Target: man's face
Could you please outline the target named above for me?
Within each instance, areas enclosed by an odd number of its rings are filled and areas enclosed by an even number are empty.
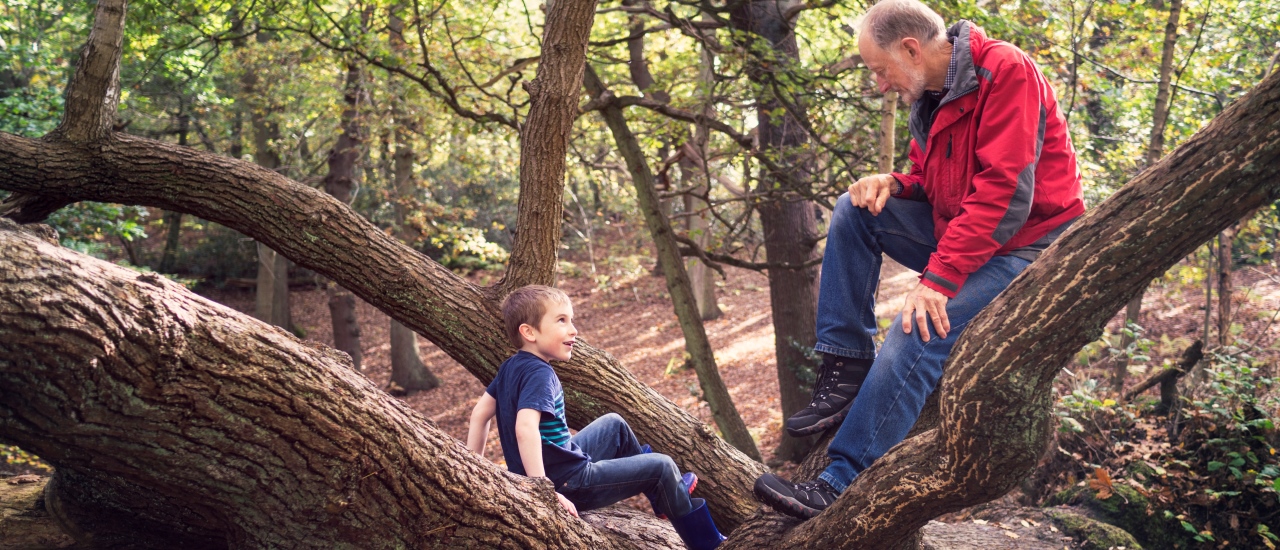
[[[913,56],[901,45],[891,46],[892,51],[879,47],[867,32],[859,35],[859,50],[865,64],[873,71],[880,92],[897,91],[908,105],[923,97],[926,84],[923,63],[918,51]]]

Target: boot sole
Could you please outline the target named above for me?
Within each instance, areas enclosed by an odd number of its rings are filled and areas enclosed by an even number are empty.
[[[789,516],[805,520],[814,518],[823,511],[818,510],[802,505],[799,501],[792,497],[782,495],[758,483],[752,491],[760,501]]]
[[[850,410],[854,400],[851,399],[842,410],[815,423],[807,427],[796,429],[789,427],[785,428],[786,433],[793,437],[803,437],[822,432],[832,427],[838,426],[844,419]]]

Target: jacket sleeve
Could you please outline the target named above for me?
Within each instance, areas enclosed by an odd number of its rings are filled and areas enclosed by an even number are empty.
[[[928,264],[923,277],[923,283],[949,297],[954,297],[971,273],[975,272],[1018,232],[1028,219],[1034,194],[1035,173],[1043,141],[1046,113],[1042,99],[1041,80],[1030,60],[1019,52],[1006,58],[995,70],[988,97],[978,99],[984,104],[974,140],[974,155],[977,163],[969,194],[962,200],[960,213],[949,224]]]
[[[911,139],[909,147],[909,158],[911,166],[908,174],[896,173],[890,174],[902,184],[903,188],[900,193],[892,195],[896,198],[920,201],[928,200],[923,189],[924,175],[923,163],[924,155],[914,139]]]

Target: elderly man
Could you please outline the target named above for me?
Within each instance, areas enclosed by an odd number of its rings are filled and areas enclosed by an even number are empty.
[[[879,174],[860,179],[841,197],[831,218],[820,286],[816,350],[825,354],[810,406],[786,421],[787,432],[800,437],[840,426],[828,448],[831,464],[815,481],[796,484],[767,473],[754,485],[757,497],[777,510],[802,518],[814,517],[832,503],[858,475],[905,437],[941,377],[943,364],[964,327],[1084,211],[1076,157],[1051,86],[1027,55],[1011,44],[989,38],[976,26],[964,20],[947,29],[941,17],[917,0],[886,0],[872,7],[862,20],[857,47],[882,92],[896,90],[911,104],[910,173]],[[873,338],[877,330],[873,300],[883,253],[921,274],[877,355]]]

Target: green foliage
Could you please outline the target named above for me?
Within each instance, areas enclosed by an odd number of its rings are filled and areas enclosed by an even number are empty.
[[[68,206],[53,213],[45,222],[58,231],[63,246],[96,256],[102,257],[102,248],[109,239],[118,239],[126,241],[133,241],[147,236],[144,230],[144,222],[149,210],[141,207],[125,206],[85,201]]]
[[[7,470],[13,473],[42,472],[51,472],[53,468],[38,457],[16,446],[0,444],[0,458],[3,458]]]

